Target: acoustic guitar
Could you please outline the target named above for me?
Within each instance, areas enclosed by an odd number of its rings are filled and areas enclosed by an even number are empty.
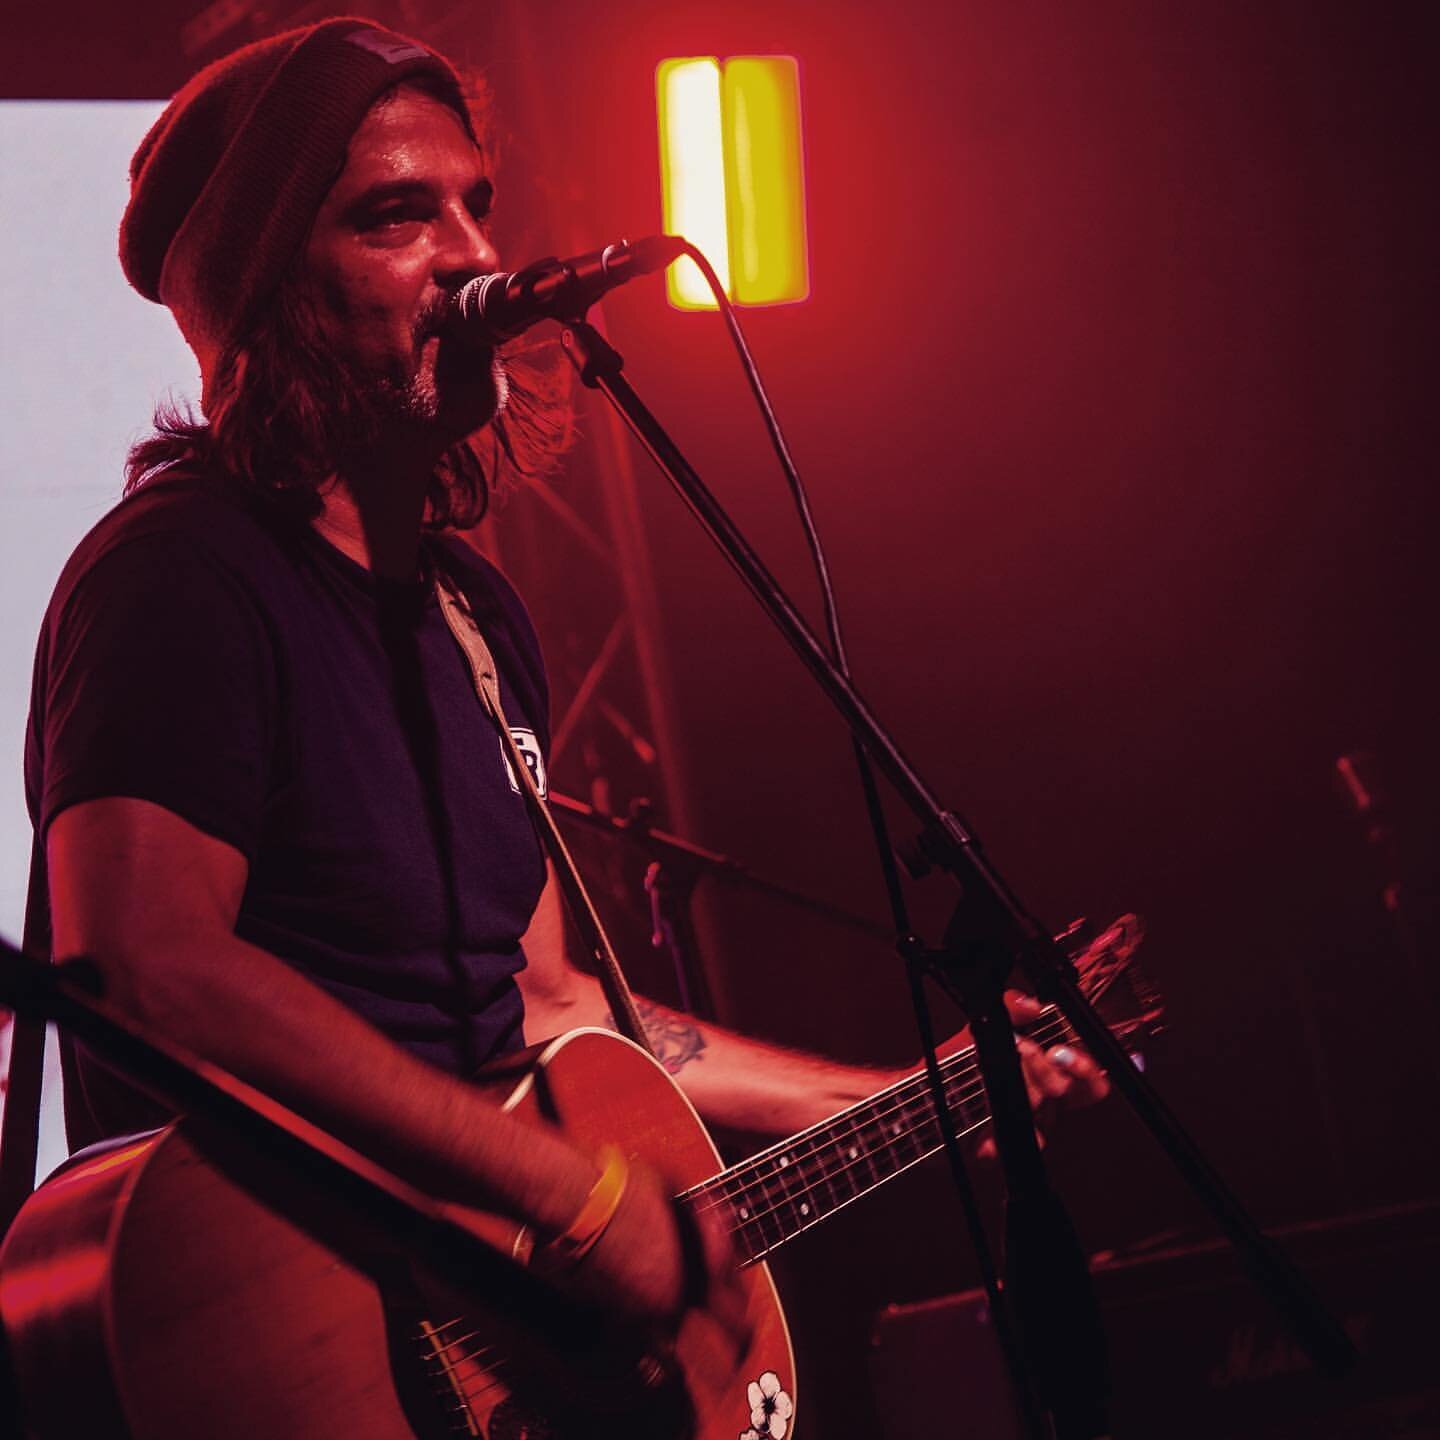
[[[691,1311],[673,1338],[634,1333],[557,1295],[541,1314],[525,1295],[481,1295],[412,1259],[338,1204],[332,1192],[256,1146],[188,1117],[158,1131],[111,1142],[75,1157],[28,1200],[0,1252],[0,1313],[29,1433],[36,1440],[340,1440],[434,1440],[457,1436],[528,1440],[783,1440],[795,1426],[797,1392],[789,1337],[765,1256],[938,1149],[942,1139],[923,1074],[906,1080],[727,1169],[686,1097],[650,1055],[608,1031],[578,1030],[540,1046],[490,1080],[513,1113],[557,1122],[582,1146],[611,1141],[667,1178],[684,1205],[719,1214],[734,1240],[750,1331],[743,1348],[704,1308]],[[1127,915],[1077,956],[1083,987],[1122,1036],[1155,1029],[1161,1006],[1131,963],[1141,930]],[[955,1128],[967,1134],[989,1120],[974,1051],[967,1048],[941,1064]],[[519,1226],[498,1217],[476,1217],[474,1224],[501,1253],[516,1244]],[[1042,1045],[1074,1038],[1053,1007],[1025,1028]]]

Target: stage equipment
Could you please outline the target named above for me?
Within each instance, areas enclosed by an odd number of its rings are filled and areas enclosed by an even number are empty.
[[[649,860],[644,881],[652,922],[652,945],[670,957],[683,1009],[707,1019],[715,1015],[707,978],[696,947],[690,904],[695,885],[704,876],[796,906],[823,920],[884,941],[892,933],[881,925],[795,888],[754,874],[738,861],[653,826],[653,809],[646,800],[632,803],[629,816],[624,819],[552,790],[547,801],[560,820],[602,833],[639,851]]]
[[[1286,1227],[1277,1234],[1338,1312],[1362,1356],[1353,1374],[1338,1384],[1319,1381],[1220,1243],[1181,1245],[1171,1237],[1118,1257],[1095,1257],[1091,1272],[1107,1326],[1115,1384],[1112,1420],[1115,1440],[1300,1440],[1370,1440],[1377,1436],[1418,1437],[1440,1434],[1440,1383],[1434,1363],[1437,1326],[1434,1296],[1440,1292],[1440,1205],[1410,1205]],[[974,1290],[883,1310],[873,1333],[870,1374],[883,1440],[925,1440],[960,1429],[972,1440],[1017,1440],[1005,1375],[991,1346],[975,1342],[990,1329],[984,1294]]]
[[[900,939],[925,1032],[920,978],[927,974],[960,1002],[971,1020],[994,1121],[994,1134],[1007,1188],[1006,1300],[1023,1338],[1024,1364],[1015,1364],[1016,1389],[1027,1435],[1098,1438],[1108,1429],[1103,1337],[1082,1251],[1041,1160],[1003,989],[1017,965],[1041,998],[1055,1004],[1215,1218],[1312,1360],[1327,1373],[1341,1374],[1354,1362],[1355,1348],[1291,1263],[1257,1226],[1080,993],[1071,963],[989,860],[972,828],[929,787],[622,374],[624,359],[577,313],[561,341],[585,384],[602,392],[664,473],[921,824],[920,845],[929,862],[950,875],[962,893],[941,947],[927,947],[914,935]],[[747,375],[769,421],[774,417],[717,278],[702,255],[691,245],[686,251],[707,276],[747,366]],[[931,1047],[928,1066],[940,1115],[947,1114],[943,1088]],[[772,436],[784,459],[784,444],[772,422]]]
[[[656,72],[664,222],[667,232],[686,235],[714,260],[726,293],[739,305],[761,305],[805,300],[809,291],[798,67],[793,57],[743,56],[721,62],[712,57],[673,59],[662,62]],[[668,272],[667,287],[671,303],[681,309],[714,309],[716,303],[699,269],[683,259]]]

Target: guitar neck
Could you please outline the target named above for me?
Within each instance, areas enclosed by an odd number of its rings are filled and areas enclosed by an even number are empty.
[[[686,1192],[681,1198],[698,1209],[721,1211],[742,1264],[752,1263],[941,1148],[943,1141],[926,1077],[921,1072],[740,1163]],[[941,1071],[948,1106],[958,1134],[970,1133],[989,1121],[989,1109],[973,1046],[943,1061]],[[1050,1045],[1074,1039],[1066,1020],[1049,1006],[1026,1031],[1041,1044]]]

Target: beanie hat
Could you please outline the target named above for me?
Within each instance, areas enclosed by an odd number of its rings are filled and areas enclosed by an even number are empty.
[[[127,278],[140,295],[170,307],[208,382],[223,345],[239,336],[261,301],[273,293],[290,261],[304,244],[323,200],[344,167],[348,142],[380,94],[409,77],[425,77],[474,135],[459,81],[449,62],[419,42],[364,19],[344,16],[288,31],[248,45],[203,68],[178,92],[143,140],[130,165],[131,195],[120,228],[120,259]]]

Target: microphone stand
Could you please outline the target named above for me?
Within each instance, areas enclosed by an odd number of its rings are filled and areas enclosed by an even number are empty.
[[[651,916],[651,947],[666,952],[674,972],[681,1008],[703,1019],[714,1019],[716,1012],[708,980],[701,962],[692,916],[695,887],[706,876],[782,900],[816,916],[875,937],[887,938],[891,933],[875,923],[794,888],[754,874],[738,861],[654,826],[652,803],[644,799],[632,802],[628,817],[613,816],[577,799],[552,791],[548,799],[559,820],[587,827],[637,850],[648,861],[643,883]]]
[[[887,927],[806,892],[754,872],[741,861],[649,824],[647,815],[633,813],[628,819],[609,814],[577,799],[552,791],[547,800],[561,821],[581,825],[638,848],[652,860],[669,862],[678,869],[687,891],[701,876],[769,897],[808,912],[821,920],[881,940],[893,939],[893,932]]]
[[[1005,975],[1018,963],[1038,996],[1056,1006],[1234,1245],[1241,1261],[1318,1369],[1336,1376],[1355,1363],[1356,1349],[1292,1263],[1262,1232],[1086,1000],[1077,985],[1073,965],[990,862],[973,830],[926,784],[853,684],[836,667],[798,610],[623,375],[623,358],[580,314],[566,324],[561,341],[584,384],[601,392],[651,456],[920,823],[919,847],[930,862],[949,873],[962,894],[942,947],[922,953],[924,966],[965,1008],[971,1020],[1007,1188],[1007,1240],[1019,1249],[1007,1256],[1007,1295],[1014,1302],[1036,1387],[1061,1437],[1098,1435],[1104,1396],[1067,1356],[1079,1335],[1090,1358],[1104,1350],[1085,1263],[1063,1208],[1046,1178],[1003,995]],[[1062,1277],[1058,1291],[1045,1282]],[[1056,1299],[1072,1308],[1060,1314]]]

